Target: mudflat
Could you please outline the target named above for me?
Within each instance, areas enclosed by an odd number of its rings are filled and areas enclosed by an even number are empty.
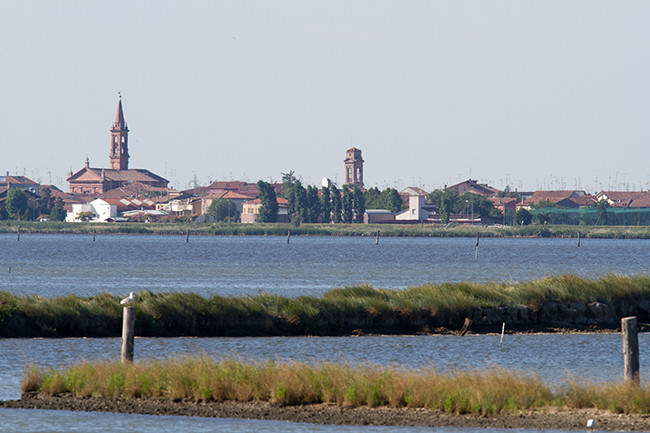
[[[289,406],[260,402],[196,402],[187,400],[175,401],[160,398],[132,399],[77,398],[69,394],[53,396],[42,393],[26,393],[18,400],[0,401],[1,408],[47,409],[164,415],[256,419],[325,424],[374,425],[449,427],[512,428],[543,430],[591,430],[587,426],[588,420],[594,420],[591,429],[601,431],[650,431],[650,415],[618,414],[596,409],[583,409],[549,408],[485,416],[477,415],[457,415],[428,409],[351,407],[328,404]]]

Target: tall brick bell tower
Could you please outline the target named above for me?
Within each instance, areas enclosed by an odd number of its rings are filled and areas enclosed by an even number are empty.
[[[121,94],[120,96],[118,104],[116,117],[111,129],[110,166],[111,169],[122,170],[128,170],[128,165],[129,154],[128,151],[128,128],[124,118],[121,99]]]
[[[363,180],[363,161],[361,154],[361,150],[354,147],[346,150],[346,159],[344,160],[345,168],[345,184],[354,187],[363,188],[364,183]]]

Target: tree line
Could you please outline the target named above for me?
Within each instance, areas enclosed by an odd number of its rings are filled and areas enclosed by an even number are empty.
[[[50,188],[45,187],[40,190],[40,196],[35,196],[29,195],[19,188],[13,187],[8,190],[4,201],[0,202],[0,220],[12,219],[13,220],[38,220],[47,218],[56,221],[61,221],[65,220],[66,214],[63,201],[60,197],[52,197],[52,192]]]
[[[357,187],[343,185],[340,189],[334,184],[320,188],[310,185],[305,187],[300,179],[296,177],[292,170],[287,173],[282,173],[282,183],[277,192],[274,185],[262,180],[258,181],[259,196],[261,204],[258,216],[258,222],[277,222],[279,207],[277,203],[277,196],[287,199],[287,213],[289,221],[297,226],[303,223],[363,223],[366,209],[387,209],[397,213],[405,207],[396,189],[388,188],[382,192],[375,188],[364,191]]]

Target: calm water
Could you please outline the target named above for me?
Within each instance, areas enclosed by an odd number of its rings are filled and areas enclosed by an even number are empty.
[[[650,240],[615,240],[583,239],[581,248],[574,239],[529,239],[481,238],[478,263],[474,262],[474,238],[382,238],[377,246],[374,237],[292,237],[288,246],[284,237],[191,237],[187,244],[184,236],[97,236],[95,243],[90,235],[22,235],[19,243],[13,234],[0,235],[0,288],[16,293],[54,296],[74,294],[85,296],[103,292],[123,294],[133,290],[172,291],[191,291],[207,296],[253,295],[263,291],[286,296],[319,295],[335,287],[367,283],[377,287],[397,289],[432,282],[481,281],[516,281],[540,278],[548,275],[572,273],[588,276],[598,276],[609,272],[624,274],[648,273],[650,267]]]
[[[23,235],[18,243],[14,235],[0,235],[0,290],[45,296],[73,294],[84,296],[105,292],[124,294],[132,290],[191,291],[204,295],[253,295],[263,291],[286,296],[319,295],[332,288],[362,283],[397,289],[430,282],[461,281],[518,281],[558,274],[572,273],[592,277],[609,273],[632,274],[649,273],[650,240],[583,240],[580,249],[572,239],[481,239],[478,263],[474,263],[474,239],[416,238],[382,238],[377,246],[374,238],[292,237],[290,246],[284,237],[191,237],[187,244],[184,236],[98,236],[93,244],[91,236]],[[571,375],[596,382],[621,379],[622,373],[621,340],[619,335],[507,335],[500,349],[497,336],[392,336],[293,338],[136,339],[136,358],[143,359],[202,353],[213,357],[236,356],[246,359],[282,359],[315,362],[330,361],[418,367],[433,366],[440,369],[498,367],[538,373],[544,380],[557,384]],[[105,432],[250,431],[395,432],[496,432],[505,430],[490,430],[321,426],[284,422],[18,410],[1,409],[0,432]],[[26,365],[62,366],[84,359],[113,359],[119,355],[119,339],[5,339],[0,341],[0,399],[19,398],[21,374]],[[640,335],[642,375],[644,370],[650,336]]]

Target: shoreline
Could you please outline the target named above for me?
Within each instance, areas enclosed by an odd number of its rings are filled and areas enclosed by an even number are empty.
[[[470,226],[456,225],[448,227],[443,225],[397,224],[302,224],[297,227],[290,224],[276,223],[257,223],[253,224],[237,223],[200,223],[196,224],[187,222],[169,223],[79,223],[17,221],[2,221],[0,225],[0,234],[16,234],[19,226],[21,234],[90,235],[159,235],[186,236],[188,231],[193,236],[287,236],[289,230],[293,236],[376,237],[378,230],[382,237],[454,237],[473,238],[478,234],[484,238],[577,238],[579,232],[582,239],[650,239],[650,226],[593,226],[543,225],[533,224],[526,226]]]
[[[542,409],[490,415],[459,415],[435,410],[402,408],[373,408],[362,406],[354,408],[332,404],[319,404],[296,406],[259,402],[195,402],[187,400],[174,401],[161,398],[130,399],[88,398],[76,398],[69,394],[52,397],[43,393],[26,393],[18,400],[0,401],[1,408],[62,410],[138,414],[271,420],[317,424],[354,425],[412,426],[527,429],[542,430],[590,430],[587,426],[588,420],[594,419],[593,429],[599,431],[650,431],[650,415],[618,414],[596,409],[575,409],[550,407]]]

